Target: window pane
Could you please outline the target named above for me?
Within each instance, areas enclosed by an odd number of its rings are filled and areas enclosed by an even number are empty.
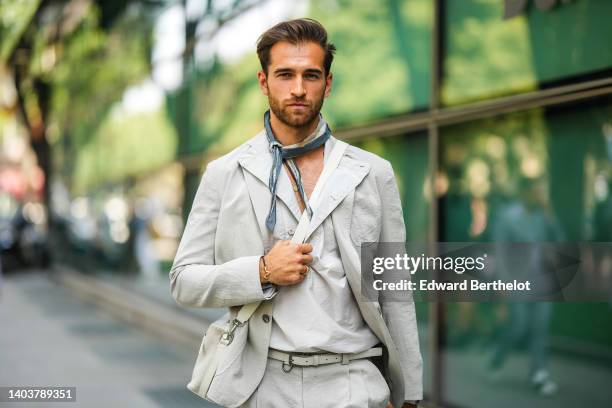
[[[441,238],[447,241],[612,241],[612,100],[607,99],[588,105],[577,105],[551,109],[536,109],[445,128],[441,132],[441,173],[447,187],[440,202]],[[469,407],[510,406],[608,406],[612,393],[608,384],[612,383],[612,367],[609,363],[612,352],[612,314],[608,303],[589,302],[471,303],[452,302],[445,305],[446,319],[443,351],[444,365],[444,398],[447,402]],[[595,261],[600,271],[610,270],[612,256]],[[544,395],[556,389],[556,398],[545,400]],[[504,233],[510,224],[514,226],[512,234]]]
[[[443,66],[443,103],[451,105],[503,95],[537,89],[538,85],[612,68],[612,48],[608,45],[612,39],[612,25],[608,23],[612,12],[612,1],[584,0],[567,2],[556,1],[560,4],[548,11],[539,10],[531,0],[526,10],[515,17],[504,19],[504,3],[521,3],[509,0],[464,0],[466,1],[445,1],[445,9],[443,38],[445,46]]]
[[[429,103],[430,57],[430,42],[432,27],[433,0],[390,0],[383,2],[369,0],[332,2],[325,0],[312,2],[312,16],[324,24],[338,49],[333,69],[335,82],[332,97],[327,100],[325,110],[333,123],[339,125],[352,125],[391,115],[427,107]]]

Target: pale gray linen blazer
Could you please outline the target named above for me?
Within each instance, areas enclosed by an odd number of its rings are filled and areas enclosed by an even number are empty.
[[[229,153],[209,163],[199,185],[170,273],[171,294],[178,304],[188,307],[230,308],[230,314],[235,314],[243,304],[266,299],[259,280],[259,257],[272,247],[272,238],[265,225],[271,198],[268,182],[272,159],[266,136],[264,130]],[[365,321],[385,346],[388,357],[384,373],[391,390],[391,402],[399,408],[404,400],[422,400],[422,362],[413,300],[386,302],[379,295],[379,301],[364,301],[361,292],[360,246],[362,242],[405,242],[405,231],[401,203],[394,174],[390,163],[376,155],[350,145],[321,192],[320,206],[316,208],[306,240],[326,217],[331,216],[346,276]],[[273,316],[273,301],[265,300],[249,321],[249,334],[242,354],[224,360],[218,368],[207,395],[212,400],[224,406],[238,406],[248,399],[260,382],[265,369],[272,325],[269,316]],[[291,189],[279,189],[279,199],[287,203],[297,198],[290,196]],[[227,350],[232,355],[232,348],[239,350],[242,345],[233,342]],[[278,183],[290,183],[283,170]],[[333,135],[327,143],[336,143]]]

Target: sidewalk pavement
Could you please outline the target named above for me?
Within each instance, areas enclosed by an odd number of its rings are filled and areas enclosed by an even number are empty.
[[[76,387],[76,402],[0,402],[0,407],[121,408],[211,408],[215,406],[192,393],[185,386],[189,379],[199,344],[187,345],[176,340],[166,341],[132,324],[127,324],[115,318],[119,302],[130,303],[133,309],[121,311],[122,318],[143,319],[135,309],[138,305],[149,308],[151,314],[160,314],[156,321],[168,325],[171,317],[178,318],[173,326],[164,327],[165,331],[184,330],[188,322],[168,312],[154,300],[128,296],[118,289],[113,290],[94,280],[63,275],[53,275],[58,279],[62,279],[66,286],[58,285],[49,279],[49,271],[18,272],[5,278],[0,300],[0,386],[21,387],[44,387],[49,386]],[[189,317],[195,326],[194,333],[205,323],[203,318]],[[113,300],[114,306],[106,308],[96,307],[105,299]],[[82,288],[86,281],[99,292],[93,293]],[[152,318],[148,316],[144,320],[153,326]],[[87,302],[74,294],[79,293]]]
[[[55,266],[50,277],[68,289],[77,296],[87,300],[106,310],[122,320],[152,332],[166,339],[179,342],[188,346],[199,346],[208,325],[223,315],[226,311],[222,309],[186,309],[176,304],[170,293],[170,283],[167,275],[163,275],[153,278],[140,275],[126,276],[102,272],[87,275],[74,270],[66,266]]]

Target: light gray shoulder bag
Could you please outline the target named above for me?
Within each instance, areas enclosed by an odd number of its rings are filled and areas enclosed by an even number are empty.
[[[186,386],[190,390],[205,399],[211,383],[220,364],[224,359],[229,357],[226,351],[235,339],[237,344],[245,345],[248,332],[248,321],[262,302],[258,301],[241,307],[233,320],[227,320],[227,315],[211,324],[208,329],[202,341],[194,368],[191,381]],[[348,145],[340,140],[336,140],[335,144],[314,189],[309,202],[313,210],[317,207],[320,194],[323,187],[332,172],[338,165]],[[306,211],[303,212],[291,242],[296,243],[303,243],[310,226],[310,220]],[[232,350],[232,359],[236,353],[241,353],[243,349],[237,350]]]

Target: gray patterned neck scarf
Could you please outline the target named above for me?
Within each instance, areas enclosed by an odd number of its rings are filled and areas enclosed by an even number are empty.
[[[266,220],[266,226],[269,231],[273,231],[276,221],[276,202],[277,198],[276,193],[277,185],[283,161],[286,161],[291,172],[296,182],[299,194],[306,206],[305,211],[308,211],[308,215],[312,218],[312,210],[309,205],[303,186],[299,169],[292,158],[299,156],[307,152],[315,149],[324,144],[331,135],[331,131],[320,114],[319,117],[319,124],[314,132],[301,143],[284,146],[278,141],[273,132],[270,123],[270,113],[269,110],[264,113],[264,123],[266,134],[269,144],[269,148],[273,156],[273,162],[270,173],[269,182],[269,188],[272,196],[270,210]]]

